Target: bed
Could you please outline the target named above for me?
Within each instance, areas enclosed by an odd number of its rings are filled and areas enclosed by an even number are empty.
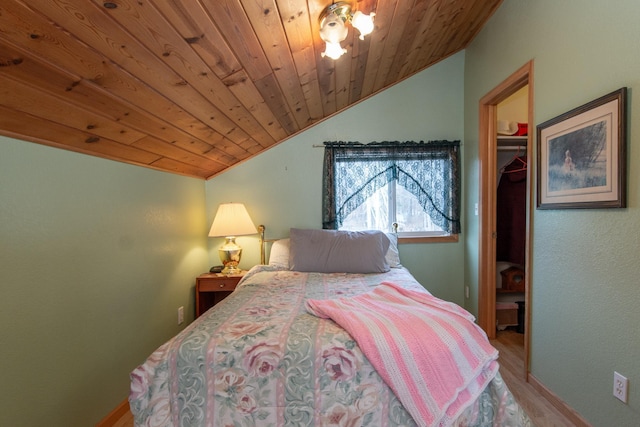
[[[159,348],[131,374],[130,406],[136,426],[468,426],[530,426],[530,420],[514,399],[497,370],[497,353],[466,311],[455,305],[436,299],[400,264],[394,235],[372,232],[356,233],[291,229],[290,237],[273,243],[268,265],[254,266],[243,278],[233,293]],[[441,312],[432,329],[426,332],[418,325],[427,312]],[[422,353],[444,348],[451,353],[443,363],[436,362],[444,356]],[[443,395],[447,388],[453,388],[453,396]],[[453,317],[459,326],[450,327]],[[391,324],[386,323],[395,316],[399,318]]]

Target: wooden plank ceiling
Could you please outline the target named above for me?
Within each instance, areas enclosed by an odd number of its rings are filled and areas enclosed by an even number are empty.
[[[349,50],[337,61],[319,55],[325,47],[319,36],[318,16],[331,1],[309,0],[2,0],[0,7],[0,134],[56,147],[193,177],[210,178],[332,115],[416,73],[466,47],[503,0],[354,0],[354,10],[376,13],[374,32],[361,41],[350,27],[348,38],[341,44]]]

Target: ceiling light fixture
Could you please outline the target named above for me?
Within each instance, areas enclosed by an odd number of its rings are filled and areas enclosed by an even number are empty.
[[[372,32],[374,28],[373,19],[376,13],[371,13],[367,15],[359,11],[354,12],[350,3],[343,1],[334,2],[325,8],[319,16],[320,30],[321,39],[326,42],[326,50],[320,55],[329,57],[335,60],[339,58],[347,50],[342,47],[340,43],[345,40],[348,34],[348,29],[345,24],[349,23],[360,32],[359,39],[364,40],[364,37]]]

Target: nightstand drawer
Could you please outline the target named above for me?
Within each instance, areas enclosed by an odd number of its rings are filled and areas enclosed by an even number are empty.
[[[241,278],[242,277],[227,277],[223,278],[219,278],[215,280],[202,280],[199,284],[199,292],[204,292],[233,291]]]

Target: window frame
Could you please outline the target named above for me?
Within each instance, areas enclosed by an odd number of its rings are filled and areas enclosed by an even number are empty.
[[[425,205],[422,206],[433,219],[431,209],[443,206],[451,210],[437,212],[453,213],[453,216],[444,216],[446,225],[444,232],[398,232],[399,243],[418,243],[457,242],[461,224],[460,220],[461,186],[459,141],[430,141],[432,142],[378,143],[364,144],[349,142],[325,142],[325,147],[339,150],[325,150],[325,160],[323,182],[324,197],[323,202],[323,228],[340,228],[342,218],[346,218],[351,212],[341,213],[339,219],[337,211],[336,197],[340,197],[346,203],[343,190],[337,190],[338,183],[335,175],[339,169],[336,165],[355,159],[365,158],[376,154],[381,158],[372,161],[387,161],[391,164],[401,163],[410,159],[414,160],[423,158],[427,161],[445,159],[445,164],[427,173],[421,172],[417,175],[408,175],[411,180],[420,176],[427,181],[421,181],[418,190],[424,204],[426,195],[432,204],[428,211]],[[399,175],[388,177],[388,199],[394,201],[387,206],[389,219],[395,218],[397,186],[400,182]],[[432,198],[435,193],[434,187],[429,190],[431,183],[437,183],[444,186],[446,196],[443,200],[446,205],[436,205]],[[372,173],[364,175],[374,179],[376,169],[368,170],[364,169]],[[442,179],[434,178],[432,173],[443,172]],[[366,187],[357,187],[352,196]],[[442,226],[441,222],[434,220],[437,226]],[[367,151],[368,146],[378,151]],[[340,213],[344,209],[345,205],[340,205]],[[386,154],[385,148],[389,148],[389,154]],[[399,146],[402,150],[395,153]],[[416,195],[415,189],[411,193]]]

